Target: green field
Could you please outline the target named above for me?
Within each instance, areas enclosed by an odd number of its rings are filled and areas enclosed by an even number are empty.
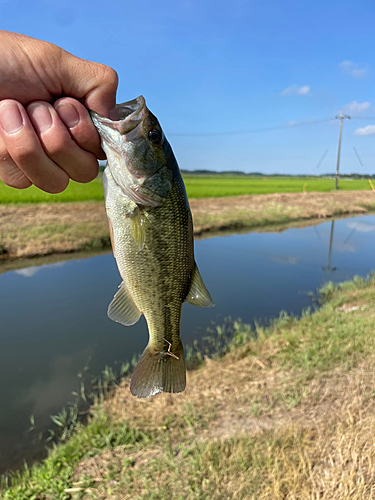
[[[189,175],[183,175],[189,198],[198,198],[232,196],[250,194],[289,193],[307,191],[314,191],[327,192],[334,189],[334,179],[287,177],[268,177],[228,175]],[[33,186],[25,190],[19,190],[7,187],[0,180],[0,203],[29,203],[52,202],[61,202],[103,200],[102,180],[98,178],[87,184],[79,184],[72,181],[64,192],[56,195],[52,195],[41,191]],[[370,190],[371,186],[367,180],[354,180],[344,179],[339,181],[339,190]]]
[[[0,181],[0,204],[17,203],[65,202],[103,200],[103,191],[101,179],[98,178],[87,184],[81,184],[71,181],[68,187],[64,192],[57,194],[49,194],[44,192],[33,186],[30,187],[24,190],[20,190],[8,187]]]
[[[310,192],[314,191],[327,192],[334,189],[334,179],[326,179],[310,177],[265,177],[251,176],[185,175],[184,179],[189,197],[194,198],[233,196],[247,194],[291,193],[306,191]],[[367,180],[346,180],[339,180],[339,189],[344,190],[368,190],[372,188]]]

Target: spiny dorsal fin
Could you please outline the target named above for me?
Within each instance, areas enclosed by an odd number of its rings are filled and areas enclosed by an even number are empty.
[[[132,235],[140,250],[144,247],[146,234],[145,232],[146,218],[143,212],[137,208],[131,216]]]
[[[213,307],[214,303],[211,296],[209,292],[204,284],[196,263],[195,264],[191,282],[190,289],[186,298],[185,301],[193,305],[204,307]]]
[[[109,318],[114,321],[122,324],[126,326],[130,326],[136,323],[140,319],[141,314],[130,295],[130,294],[124,282],[122,282],[118,290],[110,304],[107,313]]]

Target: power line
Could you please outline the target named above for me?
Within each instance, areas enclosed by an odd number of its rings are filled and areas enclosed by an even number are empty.
[[[355,147],[353,145],[353,149],[358,160],[362,168],[364,166],[362,161]]]
[[[371,116],[373,117],[351,117],[351,119],[358,120],[375,120],[375,116]]]
[[[319,169],[319,167],[320,167],[328,152],[328,148],[326,148],[323,154],[317,164],[315,168],[315,170]]]
[[[291,129],[297,127],[322,123],[332,121],[332,118],[322,118],[324,119],[309,120],[297,122],[292,122],[284,124],[267,127],[256,128],[249,130],[225,131],[221,130],[212,132],[171,132],[167,134],[168,136],[181,137],[197,137],[220,136],[226,136],[247,135],[265,132],[269,132],[286,129]],[[350,117],[351,119],[358,120],[375,120],[375,116],[370,116],[360,117]]]
[[[238,135],[246,135],[279,130],[286,129],[291,129],[297,127],[316,124],[331,121],[333,118],[324,118],[326,119],[313,120],[297,122],[293,122],[277,126],[260,128],[251,130],[243,131],[225,131],[193,133],[168,133],[167,136],[193,137],[219,136]]]

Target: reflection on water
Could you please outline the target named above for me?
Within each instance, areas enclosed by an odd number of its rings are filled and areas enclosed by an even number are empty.
[[[0,470],[21,465],[23,457],[31,458],[37,449],[28,434],[29,416],[33,413],[38,430],[50,426],[49,414],[57,413],[71,398],[71,391],[79,389],[77,375],[89,360],[90,372],[96,375],[107,365],[130,360],[134,354],[142,351],[147,342],[147,328],[143,317],[136,325],[126,328],[109,320],[106,315],[107,307],[121,281],[112,255],[102,255],[82,260],[72,260],[10,271],[0,275],[0,432]],[[373,250],[375,246],[375,216],[367,216],[322,223],[318,226],[287,230],[282,233],[252,233],[211,238],[196,242],[196,258],[205,282],[217,304],[215,309],[196,308],[188,304],[184,305],[182,319],[182,336],[185,344],[203,335],[212,322],[221,323],[226,316],[240,317],[246,322],[264,322],[278,315],[281,309],[297,315],[312,302],[308,292],[315,290],[328,280],[342,281],[356,274],[366,276],[374,267]]]
[[[329,244],[328,259],[328,263],[326,267],[323,267],[323,270],[331,271],[335,271],[337,267],[333,267],[333,269],[331,265],[332,253],[333,240],[334,232],[334,227],[335,221],[332,221],[331,224],[330,237]],[[344,246],[345,248],[345,244],[344,242]]]

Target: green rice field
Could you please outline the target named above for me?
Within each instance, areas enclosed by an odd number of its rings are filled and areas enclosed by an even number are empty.
[[[334,179],[330,179],[311,177],[271,177],[223,175],[185,175],[184,179],[189,197],[194,198],[233,196],[247,194],[292,193],[306,191],[311,192],[313,191],[326,192],[334,190]],[[339,190],[367,190],[372,189],[367,179],[353,180],[344,179],[339,181]]]
[[[230,175],[203,175],[185,174],[184,179],[189,198],[219,197],[252,194],[289,193],[308,191],[328,192],[334,189],[334,179],[295,177],[269,177]],[[98,201],[103,199],[102,179],[98,178],[87,184],[82,184],[71,182],[66,190],[59,194],[48,194],[32,186],[24,191],[8,187],[0,181],[0,204],[16,203],[66,202],[79,201]],[[339,182],[339,190],[372,190],[368,180],[364,179],[354,180],[342,178]]]

